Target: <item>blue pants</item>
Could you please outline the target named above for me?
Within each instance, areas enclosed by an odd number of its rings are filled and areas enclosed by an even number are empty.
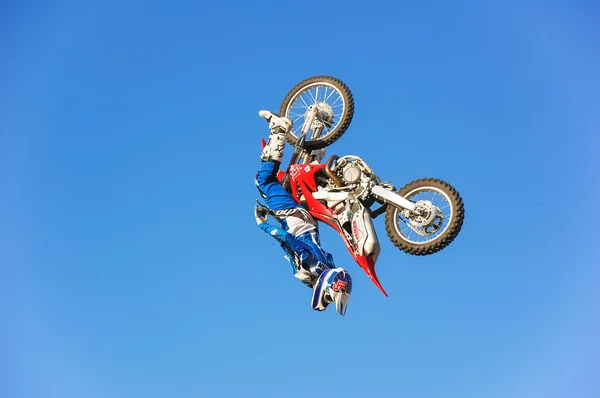
[[[320,242],[318,229],[298,236],[294,236],[286,232],[287,228],[284,219],[281,225],[284,225],[284,231],[265,223],[258,226],[281,243],[283,250],[293,257],[294,253],[298,256],[301,261],[307,268],[319,262],[326,264],[331,267],[335,267],[332,255],[324,250],[320,247]],[[270,209],[275,210],[285,210],[289,209],[302,208],[283,187],[277,179],[277,173],[279,169],[279,164],[274,162],[267,161],[263,161],[255,177],[255,183],[261,195]],[[293,263],[290,257],[290,262]]]
[[[282,210],[298,208],[302,208],[282,186],[277,179],[277,175],[279,168],[279,164],[271,161],[263,161],[261,166],[256,175],[255,179],[255,183],[262,197],[265,199],[267,207],[273,210]]]

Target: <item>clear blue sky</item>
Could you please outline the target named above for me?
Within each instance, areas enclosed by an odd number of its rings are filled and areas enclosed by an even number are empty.
[[[598,156],[600,119],[600,8],[595,1],[331,2],[307,3],[273,1],[202,2],[97,1],[3,2],[0,13],[0,398],[306,397],[313,396],[439,398],[600,398],[600,309]],[[451,247],[431,257],[412,257],[395,249],[386,237],[382,219],[375,220],[383,249],[376,269],[390,297],[386,299],[351,260],[340,239],[324,228],[323,244],[354,277],[353,296],[346,317],[310,310],[310,291],[293,278],[277,244],[256,227],[251,211],[257,194],[252,180],[259,163],[260,140],[269,133],[257,110],[277,110],[284,95],[296,82],[319,73],[344,79],[356,97],[356,114],[350,130],[328,153],[362,155],[381,176],[400,186],[419,177],[438,177],[453,183],[464,196],[467,216],[463,230]]]

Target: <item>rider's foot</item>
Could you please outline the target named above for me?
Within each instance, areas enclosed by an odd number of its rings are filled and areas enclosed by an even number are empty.
[[[350,297],[352,288],[352,280],[348,272],[341,268],[327,270],[320,275],[319,279],[315,285],[312,300],[312,309],[323,312],[330,303],[335,303],[336,311],[343,316],[345,314]]]
[[[272,112],[265,110],[261,110],[258,114],[262,117],[269,123],[269,127],[273,134],[282,134],[286,135],[291,129],[293,125],[292,120],[286,117],[280,117]]]
[[[284,118],[280,117],[269,111],[263,110],[258,113],[262,117],[269,123],[269,127],[271,131],[268,141],[264,147],[261,156],[261,161],[269,161],[281,163],[283,158],[286,141],[286,136],[290,130],[293,124],[289,118]]]

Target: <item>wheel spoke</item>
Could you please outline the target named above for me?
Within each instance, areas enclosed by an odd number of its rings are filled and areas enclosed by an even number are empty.
[[[307,92],[310,96],[313,102],[313,104],[317,103],[318,102],[316,98],[314,97],[316,96],[313,96],[312,90],[308,90]]]
[[[444,197],[440,195],[440,199],[438,204],[436,206],[438,207],[442,205],[442,204],[445,200],[445,198]]]
[[[303,97],[301,96],[303,95],[299,96],[300,99],[303,103],[305,107],[305,109],[308,109],[309,105],[307,105]]]
[[[332,92],[325,98],[324,102],[328,102],[326,101],[329,100],[330,97],[337,92],[336,90],[332,90]]]

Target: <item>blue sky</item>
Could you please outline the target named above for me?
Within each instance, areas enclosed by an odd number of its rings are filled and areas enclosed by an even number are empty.
[[[110,1],[4,2],[0,14],[0,219],[0,396],[8,398],[167,397],[299,397],[340,393],[347,397],[521,398],[600,397],[600,343],[599,251],[597,242],[600,105],[599,4],[589,1],[355,2],[290,3],[276,2],[156,2]],[[332,74],[348,83],[356,99],[356,113],[350,129],[327,153],[360,155],[383,177],[399,186],[421,177],[440,177],[458,187],[467,207],[464,229],[451,247],[431,257],[412,257],[396,250],[386,237],[382,219],[375,220],[383,250],[376,269],[390,297],[386,299],[352,261],[338,236],[323,228],[323,244],[354,277],[353,295],[346,317],[310,310],[310,291],[293,278],[277,244],[256,227],[251,211],[257,194],[252,180],[259,163],[260,140],[269,133],[257,110],[277,110],[284,95],[298,81],[315,74]]]

